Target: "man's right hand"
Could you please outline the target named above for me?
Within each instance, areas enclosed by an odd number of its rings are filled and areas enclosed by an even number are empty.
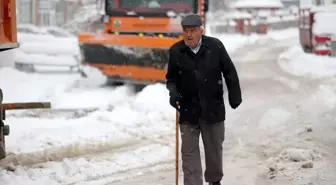
[[[174,96],[170,96],[170,105],[176,109],[179,110],[180,109],[180,105],[177,104],[178,102],[179,104],[182,99],[183,98],[179,95],[172,95]]]

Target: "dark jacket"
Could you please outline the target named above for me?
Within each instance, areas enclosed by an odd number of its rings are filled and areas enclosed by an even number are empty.
[[[200,49],[196,55],[185,45],[183,40],[172,45],[169,51],[169,62],[166,76],[167,82],[166,84],[171,96],[177,92],[182,96],[182,100],[180,102],[180,119],[179,121],[181,124],[187,122],[192,123],[198,123],[199,119],[201,119],[209,123],[214,123],[224,121],[226,113],[225,110],[223,94],[223,85],[222,74],[223,74],[228,91],[230,107],[236,107],[242,102],[241,91],[238,76],[235,68],[223,44],[219,39],[207,36],[202,36],[202,44]]]

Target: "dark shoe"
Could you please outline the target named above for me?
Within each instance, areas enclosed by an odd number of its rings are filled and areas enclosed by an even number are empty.
[[[221,183],[219,182],[210,182],[209,185],[221,185]]]

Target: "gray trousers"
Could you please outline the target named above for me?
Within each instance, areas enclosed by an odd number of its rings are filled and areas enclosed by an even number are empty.
[[[199,144],[199,139],[200,133],[202,137],[205,154],[205,170],[204,177],[206,182],[214,182],[221,181],[223,176],[222,153],[222,145],[224,141],[225,135],[225,126],[224,121],[214,124],[207,124],[200,120],[199,124],[180,124],[180,129],[182,142],[181,145],[182,168],[184,175],[184,185],[203,185],[203,178],[201,160]]]

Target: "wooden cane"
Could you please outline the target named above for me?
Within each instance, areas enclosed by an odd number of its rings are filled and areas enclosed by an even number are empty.
[[[175,146],[176,152],[176,175],[175,173],[176,177],[175,177],[176,179],[176,185],[180,184],[179,183],[179,112],[180,111],[176,110],[176,148]],[[177,106],[179,106],[179,104],[177,101]]]

